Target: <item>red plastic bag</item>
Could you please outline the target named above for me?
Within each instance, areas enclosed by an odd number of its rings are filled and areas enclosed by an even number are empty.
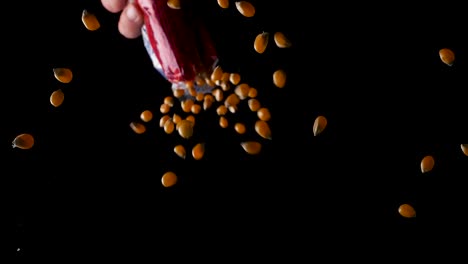
[[[197,76],[204,78],[209,77],[211,73],[218,61],[217,54],[211,38],[206,28],[197,13],[189,8],[173,9],[167,5],[167,0],[137,0],[137,3],[143,11],[145,20],[145,24],[142,30],[142,34],[145,46],[154,66],[172,85],[172,89],[186,89],[186,83],[194,81]],[[214,88],[204,85],[201,87],[196,87],[197,91],[207,92]]]

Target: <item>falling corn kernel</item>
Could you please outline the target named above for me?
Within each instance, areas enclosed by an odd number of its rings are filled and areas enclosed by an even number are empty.
[[[222,128],[227,128],[228,126],[228,121],[226,117],[225,116],[221,116],[219,119],[219,123]]]
[[[220,105],[216,110],[217,114],[221,116],[222,116],[226,114],[228,110],[226,106],[224,105]]]
[[[468,144],[461,144],[461,148],[463,153],[467,156],[468,156]]]
[[[223,100],[224,96],[223,95],[223,91],[221,89],[217,88],[213,90],[212,93],[212,94],[216,100],[217,101],[219,102]]]
[[[253,17],[255,14],[255,8],[253,4],[247,1],[236,1],[235,4],[237,9],[243,16],[248,17]]]
[[[441,58],[442,62],[449,66],[452,66],[455,60],[455,56],[454,52],[450,49],[446,48],[441,48],[439,52],[440,60]]]
[[[240,100],[239,96],[235,93],[232,93],[225,99],[224,104],[226,107],[235,106],[238,104],[239,104]]]
[[[63,83],[70,83],[73,77],[73,75],[72,71],[68,68],[54,68],[53,70],[54,76],[57,80]]]
[[[174,172],[169,171],[169,172],[164,173],[161,180],[164,187],[170,187],[176,184],[177,182],[178,177],[177,176]]]
[[[130,125],[131,129],[136,133],[139,134],[143,134],[146,130],[146,128],[144,124],[137,122],[131,122]]]
[[[317,136],[323,132],[323,131],[326,127],[328,122],[327,119],[323,116],[317,116],[315,120],[313,126],[313,132],[314,136]]]
[[[221,81],[224,83],[228,82],[230,77],[230,73],[228,72],[223,72],[223,74],[221,78]]]
[[[224,72],[223,71],[220,65],[217,65],[213,70],[211,74],[211,77],[210,77],[212,81],[214,81],[221,80],[222,77]]]
[[[149,110],[144,110],[140,115],[140,119],[145,122],[148,122],[152,120],[153,116],[152,112]]]
[[[222,82],[220,85],[220,86],[223,91],[227,91],[230,90],[231,87],[229,82]]]
[[[189,90],[188,91],[191,96],[195,97],[197,93],[197,89],[196,91],[195,87],[191,87],[187,89]]]
[[[82,11],[82,21],[84,25],[88,30],[93,31],[94,31],[100,28],[100,23],[97,18],[94,14],[89,12],[86,9]]]
[[[212,87],[212,88],[216,86],[216,83],[212,80],[210,78],[206,78],[206,80],[205,81],[208,86]]]
[[[205,144],[203,143],[199,143],[195,145],[192,150],[192,155],[195,160],[199,160],[203,158],[205,151]]]
[[[229,7],[229,0],[217,0],[218,4],[221,8],[226,9]]]
[[[205,99],[203,102],[203,109],[206,110],[210,108],[212,106],[213,102],[214,101],[208,100]]]
[[[50,102],[53,106],[58,107],[63,104],[64,98],[64,94],[62,90],[60,89],[58,89],[51,94],[50,98]]]
[[[173,92],[174,97],[179,98],[180,98],[185,94],[185,90],[181,89],[174,89]]]
[[[229,81],[234,85],[236,85],[240,82],[241,78],[240,74],[238,73],[231,73],[229,77]]]
[[[191,109],[194,103],[195,102],[191,99],[188,99],[181,101],[181,107],[184,112],[187,113],[191,112]]]
[[[254,48],[257,53],[262,54],[266,49],[268,44],[269,38],[269,33],[267,32],[263,32],[259,34],[258,34],[255,39],[254,42]]]
[[[233,112],[233,114],[237,112],[237,106],[229,106],[228,109],[232,114]]]
[[[190,81],[185,81],[185,84],[188,90],[189,89],[195,88],[194,81],[192,80]]]
[[[404,217],[407,218],[412,218],[416,217],[416,212],[412,205],[406,204],[401,204],[398,209],[399,214]]]
[[[261,151],[262,146],[259,142],[253,141],[246,141],[241,143],[242,148],[249,154],[254,155],[259,154]]]
[[[215,99],[212,94],[207,93],[207,94],[204,95],[204,101],[209,101],[214,102],[215,100]]]
[[[173,130],[174,132],[175,127],[174,122],[173,123],[172,119],[168,119],[165,123],[164,126],[164,131],[168,134],[172,134]]]
[[[203,86],[205,83],[205,79],[200,76],[196,76],[195,79],[195,84],[198,86]]]
[[[282,48],[287,48],[291,47],[291,43],[282,32],[276,32],[274,35],[274,40],[277,46],[277,47]]]
[[[185,120],[192,122],[193,125],[195,125],[195,117],[192,115],[188,115]]]
[[[278,69],[280,70],[276,70],[273,74],[273,82],[275,86],[279,88],[283,88],[285,86],[286,82],[286,74],[284,70]]]
[[[249,109],[254,112],[258,111],[261,107],[260,101],[256,99],[249,99],[248,102]]]
[[[247,95],[249,98],[255,98],[257,96],[258,92],[256,88],[250,87],[250,88]]]
[[[421,169],[422,173],[426,173],[432,170],[435,164],[434,158],[430,155],[428,155],[423,158],[421,162]]]
[[[234,91],[234,92],[239,98],[239,99],[243,100],[243,99],[247,98],[250,88],[250,86],[248,84],[244,83],[237,85]]]
[[[263,107],[259,109],[258,108],[257,115],[260,120],[267,121],[271,119],[271,115],[269,109],[265,107]]]
[[[271,140],[272,139],[271,130],[267,122],[262,120],[257,120],[255,124],[255,131],[263,138]]]
[[[160,107],[160,111],[163,115],[164,114],[170,113],[169,112],[171,108],[168,104],[163,103],[163,105],[162,103]]]
[[[31,134],[25,133],[24,133],[17,136],[16,136],[12,142],[12,147],[26,150],[27,149],[31,149],[34,145],[34,138]]]
[[[181,5],[180,0],[167,0],[167,4],[170,8],[175,9],[180,9],[181,7]]]
[[[198,114],[200,113],[202,108],[201,109],[201,105],[197,104],[193,104],[191,108],[191,112],[194,114]]]
[[[204,100],[204,98],[205,94],[200,92],[197,92],[197,94],[195,96],[196,101],[200,102]]]
[[[159,125],[161,128],[164,127],[165,122],[170,119],[170,116],[166,114],[167,115],[163,115],[160,119]]]
[[[186,158],[186,151],[184,146],[182,145],[178,145],[174,147],[174,153],[181,158],[184,159]]]
[[[234,127],[235,131],[240,134],[244,134],[246,132],[246,128],[244,124],[243,123],[239,123],[239,122],[235,124]]]
[[[174,105],[174,98],[171,96],[166,96],[164,99],[163,103],[164,103],[170,106],[171,107],[175,106]]]
[[[181,137],[186,139],[190,138],[193,134],[193,128],[194,126],[192,122],[188,120],[182,120],[177,124],[177,128],[178,132]]]
[[[197,89],[196,91],[195,87],[191,87],[187,89],[189,94],[193,97],[195,97],[197,93]]]
[[[174,123],[174,124],[178,125],[181,120],[182,122],[182,117],[176,113],[174,113],[172,119],[172,120]]]

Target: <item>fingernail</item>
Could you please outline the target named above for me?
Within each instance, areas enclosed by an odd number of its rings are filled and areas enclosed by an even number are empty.
[[[136,21],[139,19],[139,14],[137,8],[132,4],[130,4],[127,8],[126,12],[126,16],[127,16],[129,20]]]

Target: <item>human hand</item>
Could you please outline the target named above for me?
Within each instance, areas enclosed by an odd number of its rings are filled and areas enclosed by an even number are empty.
[[[139,37],[141,34],[141,29],[144,23],[143,14],[138,5],[134,3],[134,0],[100,0],[104,8],[113,13],[121,12],[118,24],[118,29],[121,34],[125,37],[131,39]]]

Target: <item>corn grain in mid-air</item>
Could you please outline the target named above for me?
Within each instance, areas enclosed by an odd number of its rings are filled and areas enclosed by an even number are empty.
[[[166,134],[172,134],[175,129],[175,125],[172,119],[168,119],[164,124],[164,127],[163,128]]]
[[[239,134],[245,134],[246,130],[246,126],[242,123],[238,122],[236,123],[235,123],[234,127],[235,131]]]
[[[273,36],[276,45],[280,48],[288,48],[292,45],[290,41],[284,34],[285,33],[279,32],[275,32],[274,37]]]
[[[140,119],[144,122],[149,122],[153,119],[153,115],[151,111],[149,110],[146,110],[142,111],[140,115]]]
[[[230,73],[229,80],[233,85],[238,85],[241,80],[241,75],[238,73]]]
[[[164,99],[163,103],[169,105],[171,107],[175,106],[174,105],[174,101],[175,103],[174,97],[170,96],[166,96]]]
[[[176,174],[174,172],[170,171],[164,173],[161,179],[163,187],[169,187],[174,186],[177,182],[178,178]]]
[[[224,116],[220,116],[219,119],[219,125],[223,128],[227,128],[229,124],[229,123],[226,117]]]
[[[176,127],[178,132],[181,137],[187,139],[193,136],[193,130],[194,126],[192,122],[188,120],[181,120],[177,125]]]
[[[218,5],[222,8],[225,9],[229,8],[229,0],[217,0]]]
[[[451,49],[447,48],[443,48],[439,50],[439,56],[442,62],[447,65],[450,66],[452,66],[454,63],[455,59],[455,55],[453,51]]]
[[[181,158],[184,159],[186,158],[186,150],[184,146],[182,145],[178,145],[174,147],[174,153]]]
[[[461,144],[461,149],[463,153],[467,156],[468,156],[468,144]]]
[[[162,114],[166,114],[169,113],[169,112],[171,108],[168,104],[163,103],[163,104],[160,105],[160,111]]]
[[[146,126],[143,124],[139,122],[133,121],[135,122],[131,122],[130,125],[131,129],[137,134],[142,134],[146,132]]]
[[[260,135],[263,138],[271,140],[272,138],[272,133],[269,124],[265,121],[261,120],[257,120],[255,124],[255,130],[259,136]]]
[[[64,83],[69,83],[71,82],[73,78],[73,74],[70,68],[53,68],[53,72],[54,76],[59,82]]]
[[[273,73],[273,82],[275,86],[279,88],[283,88],[286,84],[286,80],[287,76],[285,71],[281,69],[277,70]]]
[[[199,114],[201,112],[202,108],[202,106],[198,104],[193,104],[191,108],[191,112],[194,114]]]
[[[252,155],[256,155],[260,153],[262,148],[262,144],[256,141],[245,141],[240,143],[245,152]]]
[[[261,104],[259,100],[253,98],[248,100],[248,106],[251,111],[256,112],[261,108]]]
[[[416,217],[416,212],[414,208],[414,207],[409,204],[401,204],[398,209],[399,214],[404,217],[407,218],[412,218]]]
[[[261,32],[263,33],[259,33],[255,38],[254,43],[254,49],[257,53],[261,54],[264,53],[268,45],[269,39],[269,33],[267,32]]]
[[[265,121],[269,121],[271,118],[271,114],[269,109],[265,107],[261,107],[261,108],[257,110],[257,115],[259,119]]]
[[[197,143],[192,149],[192,155],[195,160],[201,160],[203,158],[205,151],[205,144],[203,143]]]
[[[240,100],[246,99],[248,96],[250,90],[250,86],[246,83],[242,83],[238,85],[237,85],[235,89],[234,88],[234,93],[238,96]],[[234,105],[236,105],[235,103]]]
[[[224,72],[219,64],[218,66],[217,64],[213,70],[210,77],[211,81],[216,81],[221,80],[221,79],[223,76]]]
[[[257,89],[253,87],[250,87],[250,88],[247,95],[249,98],[253,98],[257,97],[258,93]]]
[[[17,148],[25,150],[30,149],[34,146],[35,141],[33,136],[31,134],[27,133],[22,133],[24,134],[20,134],[14,138],[12,142],[12,146],[13,148]]]
[[[195,126],[195,117],[193,115],[189,115],[184,119],[191,122],[193,126],[194,124]]]
[[[246,17],[252,17],[255,15],[255,11],[256,13],[255,7],[251,2],[247,1],[236,1],[235,4],[236,7],[240,14],[241,14]]]
[[[166,114],[162,116],[159,121],[159,125],[162,129],[163,128],[166,121],[171,118],[168,114]]]
[[[317,136],[322,133],[327,126],[328,122],[326,117],[322,116],[317,116],[315,120],[313,126],[313,132],[314,136]]]
[[[420,165],[422,173],[426,173],[431,171],[433,168],[435,164],[435,160],[434,160],[433,156],[429,155],[426,155],[422,160]]]
[[[64,94],[62,90],[60,89],[58,89],[51,94],[50,98],[50,102],[54,107],[58,107],[63,104],[64,98]]]
[[[100,23],[95,14],[88,11],[89,10],[84,9],[82,12],[82,14],[81,18],[84,25],[88,30],[93,31],[94,31],[100,28]]]
[[[179,9],[181,8],[181,4],[180,0],[167,0],[167,5],[172,9]]]

